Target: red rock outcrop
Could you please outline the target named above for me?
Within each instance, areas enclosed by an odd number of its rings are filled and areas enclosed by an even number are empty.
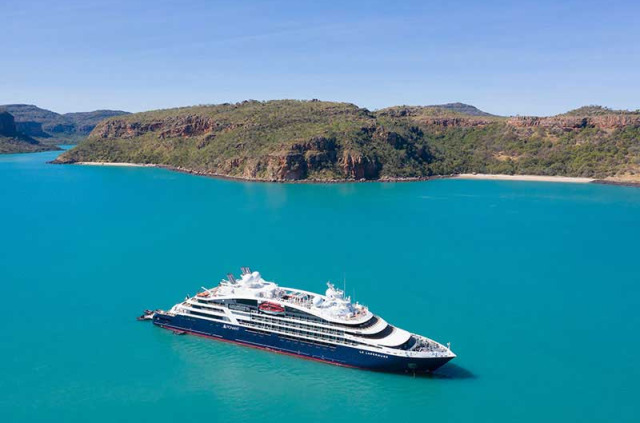
[[[640,115],[619,115],[612,114],[608,115],[590,116],[585,117],[575,116],[531,117],[513,117],[508,119],[507,123],[512,126],[521,128],[532,127],[555,128],[568,130],[586,128],[611,129],[616,129],[628,126],[640,126]]]
[[[237,126],[214,121],[213,119],[195,115],[190,115],[179,117],[172,117],[147,123],[131,122],[121,119],[114,119],[108,120],[98,125],[91,134],[101,138],[132,138],[148,132],[159,132],[158,136],[161,138],[182,137],[196,136],[232,128]]]
[[[377,179],[381,169],[381,165],[378,160],[374,158],[373,160],[359,153],[348,151],[344,151],[342,156],[339,161],[339,164],[345,174],[347,179],[361,180],[362,179]]]

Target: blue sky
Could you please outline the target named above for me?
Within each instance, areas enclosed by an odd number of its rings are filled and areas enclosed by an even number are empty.
[[[68,1],[0,0],[3,42],[0,51],[0,103],[30,103],[59,112],[82,111],[106,108],[136,111],[187,105],[283,98],[347,101],[372,109],[401,104],[434,104],[459,101],[472,104],[491,113],[551,115],[587,104],[600,104],[622,109],[640,109],[640,1],[410,1],[214,1]]]

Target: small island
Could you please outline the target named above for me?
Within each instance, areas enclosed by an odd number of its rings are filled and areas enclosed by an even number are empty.
[[[558,176],[636,183],[640,181],[640,112],[620,111],[597,106],[589,106],[551,117],[506,117],[492,115],[469,105],[458,103],[433,106],[398,106],[372,111],[348,103],[290,100],[250,101],[231,104],[207,105],[145,112],[112,117],[100,122],[84,141],[58,158],[54,163],[105,163],[155,165],[197,174],[260,181],[342,182],[347,181],[389,181],[418,180],[458,174],[488,174]]]

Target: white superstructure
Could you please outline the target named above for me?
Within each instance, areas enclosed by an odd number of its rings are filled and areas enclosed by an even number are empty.
[[[423,336],[413,334],[389,324],[382,318],[371,313],[366,306],[352,302],[342,291],[329,282],[324,295],[297,289],[281,287],[275,283],[264,280],[258,272],[253,272],[244,267],[242,276],[236,280],[231,274],[217,286],[209,289],[205,288],[193,297],[188,297],[182,302],[173,306],[167,315],[201,319],[224,323],[230,327],[240,327],[257,333],[274,334],[287,338],[329,346],[346,346],[360,349],[362,353],[417,358],[452,358],[456,355],[447,347]]]

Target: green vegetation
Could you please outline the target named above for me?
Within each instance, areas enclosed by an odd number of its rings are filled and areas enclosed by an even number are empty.
[[[51,150],[57,150],[58,148],[54,146],[41,145],[38,141],[17,131],[14,118],[9,112],[0,112],[0,154],[15,153],[35,152]]]
[[[536,129],[531,131],[525,131],[514,128],[504,123],[494,123],[481,128],[457,128],[446,131],[436,132],[432,131],[427,135],[434,153],[434,160],[429,165],[433,174],[472,173],[552,175],[603,178],[640,170],[640,128],[624,128],[609,132],[593,128],[589,128],[573,131]]]
[[[20,137],[7,137],[0,135],[0,154],[29,153],[56,150],[60,150],[55,146],[42,144],[36,141],[30,141]]]
[[[633,111],[621,110],[616,110],[601,106],[595,105],[591,105],[585,106],[572,110],[563,115],[570,116],[578,116],[582,117],[589,116],[617,115],[640,115],[640,110]]]
[[[603,177],[640,173],[640,121],[635,113],[612,111],[592,106],[584,110],[584,124],[569,126],[564,118],[556,117],[519,121],[487,114],[469,106],[460,104],[422,107],[400,106],[373,112],[351,104],[315,101],[280,100],[267,102],[249,101],[240,103],[161,110],[115,117],[100,123],[86,140],[59,158],[60,163],[92,161],[150,163],[206,173],[251,179],[282,180],[312,179],[317,180],[412,178],[461,173],[492,173]],[[609,115],[625,118],[590,122],[587,117]],[[570,116],[583,116],[576,110]]]
[[[389,107],[378,111],[377,115],[382,116],[403,117],[407,116],[416,117],[422,117],[439,118],[444,117],[449,118],[462,117],[467,118],[471,117],[494,118],[503,118],[482,111],[473,106],[461,103],[449,103],[449,104],[426,106],[408,106],[406,105]]]
[[[102,110],[87,112],[60,114],[31,105],[19,104],[11,104],[9,105],[0,105],[0,112],[9,112],[15,117],[16,126],[18,131],[45,144],[74,144],[85,138],[99,122],[107,118],[128,113],[122,111]]]

